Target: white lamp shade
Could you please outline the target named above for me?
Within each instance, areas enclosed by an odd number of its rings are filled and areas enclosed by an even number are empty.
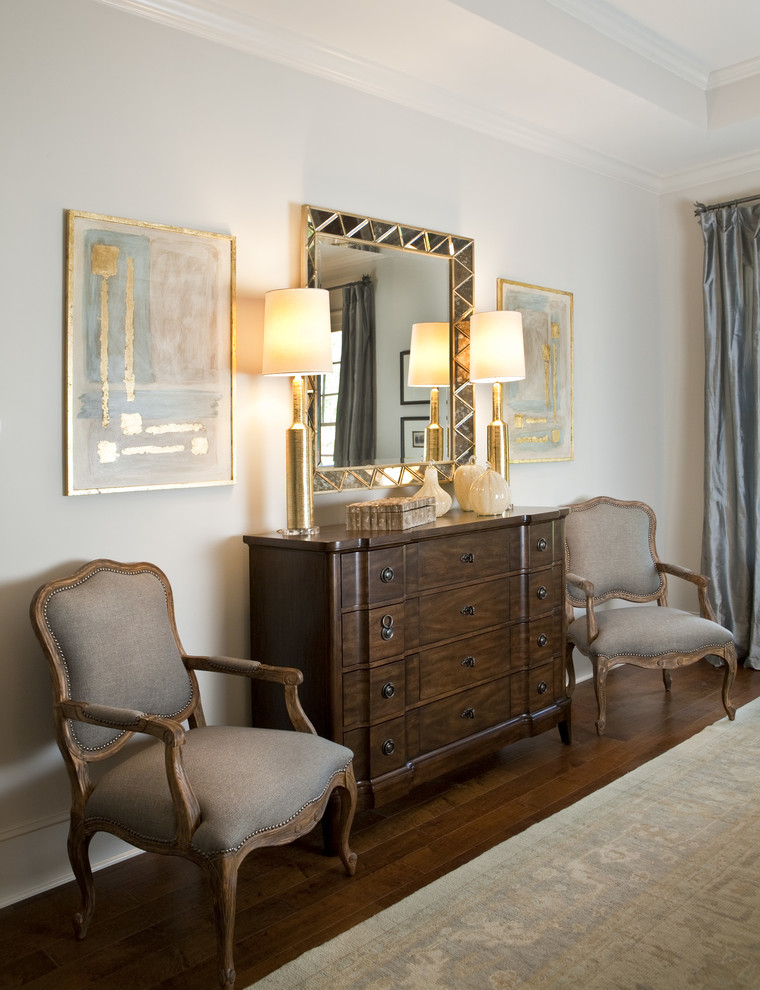
[[[324,289],[299,288],[273,290],[265,293],[264,336],[262,374],[267,375],[293,375],[324,374],[332,372],[331,330],[329,300],[329,292]]]
[[[472,315],[470,323],[470,381],[477,382],[513,381],[524,379],[526,375],[523,334],[522,316],[519,312],[509,311],[494,311]]]
[[[450,386],[450,325],[446,322],[415,323],[412,328],[408,373],[408,385],[423,387]]]

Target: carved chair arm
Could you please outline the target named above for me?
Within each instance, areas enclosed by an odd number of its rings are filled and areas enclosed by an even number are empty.
[[[200,821],[200,808],[184,770],[182,754],[186,733],[182,725],[174,720],[146,714],[135,710],[68,700],[63,700],[57,704],[64,718],[101,726],[150,735],[161,740],[165,747],[165,768],[177,824],[177,845],[187,847]]]
[[[658,561],[655,566],[659,572],[681,578],[696,586],[697,590],[701,617],[716,621],[714,613],[707,594],[707,589],[709,585],[709,578],[680,565]]]
[[[595,615],[594,600],[594,586],[592,582],[578,575],[571,573],[565,573],[566,583],[579,590],[585,598],[586,617],[588,634],[588,642],[589,644],[598,636],[598,628]]]
[[[316,735],[316,730],[302,708],[298,694],[298,687],[303,681],[303,675],[300,669],[263,664],[258,661],[222,656],[205,657],[201,656],[184,656],[185,663],[193,669],[236,674],[257,680],[282,684],[284,689],[286,706],[291,722],[295,730]]]

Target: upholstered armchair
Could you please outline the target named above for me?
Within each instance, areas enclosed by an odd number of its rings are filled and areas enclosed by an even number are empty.
[[[670,670],[710,656],[722,658],[724,666],[722,700],[729,719],[733,721],[736,711],[729,698],[737,666],[732,633],[717,623],[707,596],[708,578],[680,566],[661,562],[655,547],[656,518],[651,508],[643,503],[599,497],[570,506],[565,526],[566,584],[566,607],[568,623],[567,666],[573,671],[572,654],[574,647],[591,660],[598,708],[597,733],[603,734],[606,724],[606,687],[608,670],[625,663],[647,668],[661,668],[666,691],[672,687]],[[667,606],[667,576],[678,577],[696,586],[700,615]],[[602,603],[617,599],[637,604],[599,609]],[[575,617],[575,609],[585,609],[585,616]]]
[[[70,777],[72,793],[68,853],[82,895],[82,909],[74,918],[76,936],[83,939],[94,912],[94,887],[87,849],[95,832],[106,831],[145,851],[183,856],[202,867],[210,883],[216,924],[220,986],[234,985],[233,940],[237,874],[242,859],[255,848],[288,843],[320,822],[334,791],[337,808],[324,820],[331,825],[327,837],[350,876],[355,873],[356,857],[348,846],[357,793],[350,750],[316,735],[298,700],[301,671],[236,658],[187,656],[176,629],[171,588],[163,572],[150,563],[127,564],[98,559],[70,576],[39,588],[31,605],[31,620],[51,668],[56,738]],[[198,669],[281,683],[294,731],[206,725],[196,675]],[[94,783],[88,766],[121,752],[122,756]],[[126,745],[135,735],[152,738],[146,747]]]

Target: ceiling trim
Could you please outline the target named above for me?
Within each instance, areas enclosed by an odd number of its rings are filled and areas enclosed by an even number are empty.
[[[706,166],[684,171],[668,176],[662,180],[660,192],[665,193],[670,193],[688,189],[713,182],[737,177],[752,172],[760,170],[760,150],[725,159]]]
[[[276,30],[253,18],[233,19],[220,12],[213,0],[202,0],[203,6],[178,0],[96,0],[102,4],[138,15],[159,23],[355,89],[446,121],[630,184],[651,192],[660,192],[661,177],[616,159],[564,140],[488,107],[459,98],[450,91],[419,79],[319,44],[292,31]]]
[[[722,161],[701,169],[670,175],[660,175],[556,136],[483,104],[466,100],[444,88],[322,44],[288,29],[273,28],[269,23],[250,15],[230,15],[229,8],[215,0],[96,0],[101,4],[144,17],[153,21],[365,93],[540,154],[545,155],[656,194],[697,183],[693,176],[716,178],[740,174],[760,166],[760,152]],[[550,0],[555,6],[585,11],[583,17],[590,17],[592,10],[602,10],[596,0]]]
[[[581,21],[598,32],[626,47],[637,54],[703,90],[707,89],[709,81],[709,69],[701,62],[691,57],[682,50],[657,34],[643,29],[637,22],[602,0],[547,0],[550,4]]]

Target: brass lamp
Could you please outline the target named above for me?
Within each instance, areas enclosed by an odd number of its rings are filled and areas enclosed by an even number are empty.
[[[472,315],[470,326],[470,380],[474,383],[486,382],[493,383],[493,419],[487,428],[487,458],[492,468],[509,482],[509,461],[508,428],[503,420],[502,393],[502,382],[521,380],[526,377],[522,319],[521,313],[512,311],[494,311]]]
[[[430,420],[425,432],[424,457],[425,462],[443,461],[444,457],[444,431],[439,422],[439,387],[448,387],[450,383],[450,326],[448,322],[415,323],[412,328],[408,374],[408,386],[431,387],[430,402]]]
[[[286,535],[311,535],[319,532],[319,527],[314,524],[313,492],[314,436],[312,427],[305,419],[305,376],[332,372],[329,291],[322,289],[301,288],[273,290],[265,294],[264,335],[262,374],[267,375],[292,375],[293,422],[286,432],[286,470],[287,528],[279,531]]]

